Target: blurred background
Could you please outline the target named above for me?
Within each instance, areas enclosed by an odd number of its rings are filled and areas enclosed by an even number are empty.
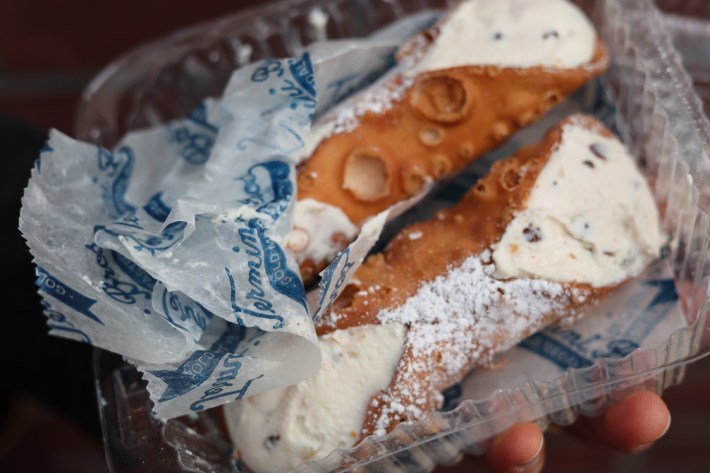
[[[104,458],[92,370],[91,347],[47,336],[29,255],[17,229],[20,198],[32,165],[51,127],[72,135],[75,110],[84,87],[101,68],[124,52],[144,42],[190,25],[264,3],[245,0],[214,0],[206,2],[143,0],[116,2],[89,0],[29,0],[22,2],[0,1],[0,149],[2,153],[2,208],[6,229],[2,234],[2,283],[5,308],[3,338],[0,348],[3,362],[0,386],[0,472],[101,473],[108,471]],[[652,450],[637,456],[618,455],[598,446],[585,445],[564,434],[548,435],[548,472],[597,472],[664,471],[707,472],[707,453],[710,449],[710,358],[690,366],[684,385],[669,389],[664,397],[674,418],[669,432]],[[710,9],[705,1],[659,1],[667,12],[710,21]],[[706,100],[706,110],[710,110],[710,71],[691,61],[687,66],[693,71],[698,91]],[[486,471],[468,459],[460,466],[439,471]],[[710,23],[694,23],[705,30],[710,38]],[[696,43],[679,37],[687,49]]]

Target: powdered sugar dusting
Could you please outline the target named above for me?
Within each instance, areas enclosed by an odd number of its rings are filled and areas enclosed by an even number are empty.
[[[489,250],[480,255],[469,257],[459,266],[429,283],[422,285],[416,294],[399,307],[382,311],[377,315],[381,323],[403,323],[409,326],[406,343],[413,354],[413,363],[400,363],[407,383],[412,383],[411,389],[420,392],[420,388],[429,389],[434,386],[444,387],[463,372],[475,365],[489,365],[492,355],[511,347],[530,333],[538,329],[552,316],[563,317],[570,316],[570,304],[585,300],[588,294],[583,290],[572,288],[568,285],[541,280],[527,279],[497,280],[491,276],[495,270]],[[423,411],[417,405],[403,406],[401,400],[406,394],[400,386],[395,392],[389,392],[385,401],[388,405],[382,412],[377,422],[375,435],[384,435],[388,430],[391,420],[406,411],[409,419],[422,417]],[[423,379],[428,386],[422,386]]]
[[[396,70],[393,74],[389,74],[361,94],[337,107],[327,119],[334,120],[333,134],[343,133],[351,131],[359,125],[361,117],[368,113],[382,114],[391,109],[394,103],[402,100],[413,83],[413,79],[406,79]]]
[[[427,38],[427,35],[420,34],[411,38],[401,49],[398,59],[403,70],[408,71],[414,68],[419,63],[429,50],[431,47],[431,39]],[[428,31],[430,36],[437,37],[440,33],[439,27],[435,27]]]
[[[407,91],[413,84],[415,78],[405,72],[414,67],[419,60],[424,56],[430,44],[422,35],[415,35],[405,46],[406,51],[400,56],[398,65],[383,76],[365,90],[337,106],[323,118],[323,122],[334,123],[326,136],[322,136],[321,140],[335,134],[350,132],[359,126],[361,117],[368,113],[377,114],[383,114],[392,108],[395,103],[404,99]]]
[[[408,237],[409,239],[414,241],[419,239],[423,236],[423,232],[421,231],[413,231],[408,234]]]

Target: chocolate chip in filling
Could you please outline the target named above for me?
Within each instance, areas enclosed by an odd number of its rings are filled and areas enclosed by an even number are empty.
[[[530,243],[534,243],[539,242],[542,238],[542,232],[540,228],[536,226],[531,223],[527,227],[523,229],[523,234],[526,240]]]
[[[608,151],[606,147],[601,143],[594,143],[589,146],[590,151],[598,158],[603,161],[606,161],[608,158]]]
[[[276,445],[280,440],[280,435],[270,435],[272,436],[268,436],[264,443],[266,450],[270,450],[276,447]]]

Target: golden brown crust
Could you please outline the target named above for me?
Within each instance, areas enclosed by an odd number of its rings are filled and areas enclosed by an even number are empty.
[[[573,69],[558,69],[542,67],[520,68],[503,68],[495,66],[471,66],[428,72],[418,75],[401,100],[393,102],[391,108],[383,113],[367,113],[360,118],[358,126],[351,131],[335,134],[325,139],[310,158],[299,169],[298,187],[299,199],[311,198],[340,208],[356,224],[419,192],[427,180],[437,181],[460,170],[483,154],[501,144],[514,132],[531,123],[593,77],[602,73],[609,64],[605,46],[598,40],[593,60],[588,64]],[[311,276],[314,268],[321,269],[327,262],[307,262],[301,268]],[[395,89],[404,77],[396,75],[388,86]]]
[[[322,142],[311,157],[299,170],[299,199],[311,198],[341,208],[354,223],[360,224],[366,219],[409,197],[418,189],[411,185],[411,176],[425,176],[436,180],[458,171],[481,155],[502,143],[511,134],[536,119],[590,79],[604,71],[608,61],[604,45],[599,41],[591,64],[572,69],[530,68],[504,68],[493,66],[470,66],[423,73],[418,75],[402,100],[394,102],[391,108],[383,113],[368,113],[362,116],[357,127],[352,131],[334,134]],[[354,156],[368,156],[372,168],[385,173],[378,182],[377,191],[360,197],[345,181],[350,174]]]
[[[376,315],[381,309],[400,305],[415,293],[422,284],[431,281],[451,267],[456,266],[469,256],[479,254],[498,240],[517,211],[523,208],[531,189],[553,150],[559,142],[564,124],[574,120],[589,128],[608,134],[593,118],[576,115],[567,119],[551,130],[540,143],[523,148],[514,155],[493,165],[488,175],[477,182],[458,204],[449,209],[438,212],[435,219],[410,225],[402,230],[389,244],[383,253],[370,256],[357,271],[350,285],[334,304],[331,311],[338,314],[339,318],[331,323],[327,315],[318,328],[319,335],[341,328],[377,323]],[[419,239],[410,239],[409,234],[422,234]]]
[[[522,149],[512,157],[494,164],[489,174],[475,185],[456,206],[439,213],[434,220],[416,223],[405,228],[392,240],[383,253],[369,257],[356,273],[352,282],[317,327],[319,335],[338,329],[344,329],[360,325],[381,323],[379,316],[382,311],[400,307],[425,284],[459,266],[469,257],[480,255],[500,239],[516,212],[524,208],[532,188],[539,174],[560,142],[563,125],[572,122],[609,136],[610,132],[592,118],[576,115],[567,119],[549,132],[542,142]],[[411,412],[386,411],[393,400],[402,405],[416,406],[417,411],[428,412],[440,407],[442,390],[461,379],[465,373],[481,362],[542,327],[579,313],[581,309],[595,303],[617,287],[613,286],[599,288],[577,283],[563,284],[564,292],[556,297],[560,307],[529,321],[528,327],[512,341],[505,326],[495,330],[488,341],[480,341],[481,351],[453,370],[443,365],[446,351],[453,349],[444,341],[424,354],[412,349],[410,341],[413,328],[410,324],[405,350],[389,389],[375,396],[369,406],[363,432],[364,437],[382,427],[382,417],[389,417],[388,431],[401,421],[410,420]],[[511,317],[517,316],[515,309],[510,308]],[[410,234],[417,234],[418,238],[410,239]]]

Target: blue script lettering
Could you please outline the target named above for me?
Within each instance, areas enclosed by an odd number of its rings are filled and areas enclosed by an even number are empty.
[[[206,328],[208,321],[212,318],[213,314],[205,309],[198,303],[178,293],[170,293],[167,289],[163,288],[162,303],[163,311],[168,322],[185,331],[189,331],[188,329],[177,322],[173,316],[177,318],[182,322],[190,320],[202,331]]]
[[[104,270],[102,289],[104,293],[119,303],[128,304],[136,304],[136,296],[142,296],[148,301],[152,296],[152,290],[156,280],[149,275],[134,263],[118,253],[112,252],[114,263],[120,271],[124,272],[133,282],[126,281],[119,278],[119,274],[115,269],[104,253],[104,249],[93,243],[85,246],[86,248],[96,255],[96,261],[99,267]]]
[[[104,148],[98,147],[97,157],[99,170],[106,174],[106,181],[100,184],[102,189],[105,208],[110,217],[116,219],[125,214],[136,210],[126,200],[126,195],[135,160],[133,150],[127,146],[122,146],[116,153]]]
[[[43,300],[41,303],[44,308],[44,314],[48,319],[47,326],[50,332],[66,332],[68,338],[86,343],[91,344],[92,342],[89,336],[81,330],[76,328],[67,318],[65,315],[53,309],[51,305],[47,300]]]
[[[219,376],[203,394],[198,401],[191,404],[190,408],[194,411],[200,411],[206,408],[206,403],[225,397],[230,397],[234,400],[242,399],[246,394],[252,382],[262,377],[262,375],[246,380],[239,389],[226,391],[230,388],[235,387],[235,381],[237,378],[242,364],[239,360],[244,357],[243,353],[232,354],[225,358],[223,365],[225,369],[219,372]]]
[[[318,308],[313,316],[316,323],[328,307],[329,307],[338,296],[341,288],[345,282],[347,276],[354,264],[350,259],[350,249],[349,247],[338,254],[335,261],[327,267],[319,284],[320,288],[320,296],[318,304]],[[335,283],[333,291],[328,295],[329,290],[335,276],[335,272],[343,259],[346,259]]]
[[[90,309],[97,301],[81,294],[58,280],[41,267],[37,265],[36,270],[37,279],[35,284],[48,295],[53,297],[79,313],[96,322],[104,326],[104,323]]]

